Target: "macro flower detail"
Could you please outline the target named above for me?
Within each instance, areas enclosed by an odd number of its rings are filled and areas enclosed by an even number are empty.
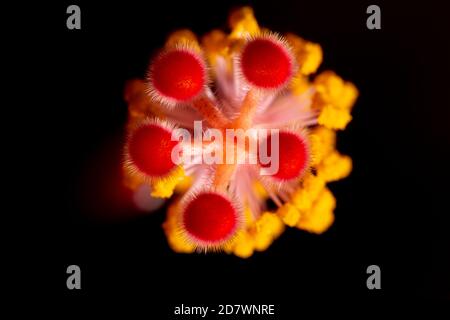
[[[255,251],[265,251],[287,226],[318,234],[325,232],[333,224],[336,201],[326,184],[347,177],[352,169],[352,159],[336,151],[336,131],[344,129],[351,120],[351,111],[358,94],[356,87],[329,70],[312,77],[322,62],[322,47],[292,34],[280,35],[260,27],[255,19],[251,8],[245,7],[232,12],[229,19],[230,33],[214,30],[199,39],[190,30],[179,30],[169,36],[163,48],[151,61],[146,79],[136,79],[128,81],[124,95],[130,111],[127,126],[128,136],[124,148],[124,179],[127,186],[142,195],[142,187],[150,188],[149,198],[171,198],[163,228],[170,246],[175,252],[188,253],[196,251],[220,250],[244,258],[250,257]]]

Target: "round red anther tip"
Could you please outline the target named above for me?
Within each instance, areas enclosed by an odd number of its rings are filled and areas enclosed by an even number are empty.
[[[200,246],[212,246],[221,244],[233,236],[238,227],[239,221],[238,211],[233,204],[230,199],[220,194],[213,192],[205,192],[194,197],[186,206],[183,211],[182,218],[183,227],[189,237]]]
[[[175,102],[184,102],[189,100],[201,93],[206,82],[206,67],[201,57],[195,52],[185,49],[176,49],[164,53],[158,56],[152,63],[150,68],[151,74],[151,83],[157,94],[164,98],[175,100]]]
[[[245,46],[242,52],[240,61],[242,74],[251,85],[264,89],[276,89],[281,87],[287,83],[293,74],[293,59],[286,45],[280,40],[269,37],[261,37],[249,41]]]
[[[171,132],[167,128],[155,123],[151,123],[143,125],[135,130],[130,136],[128,142],[128,152],[131,163],[143,174],[150,177],[160,177],[169,173],[176,165],[172,160],[172,150],[178,143],[178,141],[171,141]]]
[[[279,155],[278,160],[279,162],[278,171],[270,177],[283,181],[294,179],[300,177],[306,170],[309,162],[310,152],[306,140],[302,135],[288,131],[279,131]],[[267,143],[268,154],[273,160],[272,140],[270,135],[262,142]],[[261,164],[261,167],[266,168],[274,164],[268,163],[270,164]]]

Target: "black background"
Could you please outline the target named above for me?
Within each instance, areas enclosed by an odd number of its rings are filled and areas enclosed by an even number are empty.
[[[35,67],[33,86],[36,100],[23,111],[32,124],[33,134],[28,141],[34,164],[40,167],[29,188],[33,220],[25,219],[21,205],[16,210],[29,236],[25,241],[26,255],[45,269],[41,289],[75,307],[104,298],[142,298],[147,318],[162,319],[170,315],[177,304],[276,303],[284,319],[292,319],[309,305],[304,301],[360,301],[375,307],[379,302],[417,299],[449,301],[448,229],[448,186],[450,157],[449,48],[449,12],[437,2],[402,2],[292,1],[254,1],[255,15],[261,25],[280,32],[290,31],[322,45],[325,58],[320,70],[331,69],[360,88],[360,96],[353,111],[354,120],[338,137],[338,150],[353,157],[354,167],[351,177],[330,185],[337,199],[336,222],[327,233],[319,237],[294,229],[288,230],[266,251],[246,260],[222,254],[194,255],[175,254],[168,248],[161,226],[165,213],[143,214],[128,207],[120,179],[121,154],[127,110],[122,97],[125,80],[144,76],[149,60],[171,31],[188,27],[199,35],[215,28],[227,29],[227,16],[232,7],[249,2],[158,1],[129,1],[94,3],[86,1],[63,2],[38,6],[41,13],[25,41],[29,46],[22,61]],[[66,267],[72,264],[80,265],[82,272],[82,291],[69,291],[66,287]],[[66,30],[66,7],[77,3],[81,8],[82,30]],[[378,3],[382,14],[382,30],[366,29],[366,7]],[[366,289],[366,267],[372,264],[380,265],[382,290]]]

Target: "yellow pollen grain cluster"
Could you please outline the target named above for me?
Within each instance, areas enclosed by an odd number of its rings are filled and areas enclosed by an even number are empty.
[[[284,224],[279,216],[270,212],[264,212],[260,217],[248,224],[248,227],[240,231],[233,241],[228,244],[224,247],[224,251],[228,253],[232,253],[237,256],[243,258],[248,258],[256,251],[264,251],[271,245],[273,241],[281,235],[284,230]]]
[[[346,125],[350,122],[352,118],[349,112],[336,108],[332,105],[326,105],[321,109],[320,114],[318,119],[318,123],[332,129],[345,129]]]
[[[296,191],[292,194],[291,199],[291,204],[301,212],[299,213],[303,214],[310,210],[314,201],[316,200],[321,191],[325,188],[326,184],[325,180],[319,176],[316,176],[312,174],[308,174],[304,179],[302,183]]]
[[[271,243],[284,231],[284,225],[280,218],[276,215],[270,212],[264,212],[256,221],[254,227],[250,230],[253,232],[255,239],[255,249],[258,251],[262,251],[266,250]]]
[[[287,203],[278,209],[277,213],[285,224],[291,227],[295,226],[298,222],[300,218],[300,211],[293,205],[289,203]]]
[[[151,195],[152,197],[163,198],[169,198],[172,196],[175,189],[178,184],[183,181],[185,176],[183,168],[178,165],[169,175],[169,176],[162,179],[157,179],[151,183],[152,188]]]
[[[245,37],[249,35],[254,35],[258,33],[260,29],[254,15],[252,8],[248,7],[244,7],[234,11],[230,14],[229,21],[229,25],[232,30],[229,36],[232,39],[239,39]]]
[[[195,245],[187,241],[182,235],[179,229],[179,203],[175,202],[169,206],[165,222],[163,224],[163,229],[166,235],[168,243],[172,250],[179,253],[191,253],[195,251]]]
[[[334,151],[323,159],[323,160],[317,167],[319,174],[325,181],[330,182],[339,180],[347,177],[350,173],[352,169],[352,159],[348,156],[342,155],[338,152]]]
[[[318,75],[314,80],[313,85],[316,91],[313,101],[313,107],[320,112],[318,120],[319,124],[334,130],[341,130],[345,128],[352,118],[350,113],[358,95],[358,91],[352,83],[346,82],[332,71],[325,71]]]
[[[302,215],[297,224],[297,228],[313,233],[319,234],[324,232],[331,226],[334,221],[334,211],[336,203],[335,199],[332,193],[328,189],[324,189],[318,196],[318,197],[313,203],[310,210],[307,211]]]
[[[288,42],[293,50],[295,56],[299,67],[299,72],[303,75],[309,75],[316,72],[321,63],[323,58],[323,54],[322,49],[318,44],[307,41],[294,34],[288,33],[285,37]]]
[[[225,57],[227,58],[226,62],[229,69],[232,69],[233,60],[231,59],[231,55],[239,50],[244,43],[247,37],[258,34],[262,31],[259,26],[254,16],[253,9],[249,7],[245,7],[234,10],[231,14],[228,22],[231,32],[228,34],[220,30],[214,30],[203,36],[201,41],[202,47],[210,63],[215,64],[217,56]]]

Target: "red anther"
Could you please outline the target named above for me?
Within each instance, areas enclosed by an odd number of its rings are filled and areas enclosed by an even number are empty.
[[[130,163],[135,166],[137,170],[146,176],[153,178],[161,177],[168,174],[176,165],[171,159],[172,150],[178,143],[178,141],[172,141],[170,130],[157,123],[149,123],[141,126],[132,133],[129,138],[127,147]]]
[[[243,49],[240,62],[242,73],[245,78],[251,85],[264,89],[278,89],[287,83],[293,75],[294,63],[293,58],[287,46],[281,41],[271,36],[254,39],[248,42]]]
[[[199,54],[191,50],[185,49],[174,49],[163,53],[156,58],[152,63],[150,69],[150,81],[153,87],[155,94],[160,96],[160,100],[168,99],[177,102],[185,102],[194,98],[202,92],[206,83],[206,68],[204,62]]]
[[[270,177],[283,181],[294,179],[299,177],[304,173],[308,166],[310,155],[309,149],[306,140],[302,135],[289,131],[279,131],[279,168],[277,172]],[[270,134],[266,140],[262,141],[262,143],[267,143],[268,156],[274,159],[271,140],[272,140]],[[267,164],[261,164],[262,167],[267,168],[273,164],[269,163]]]
[[[237,229],[240,221],[238,212],[231,200],[221,194],[214,192],[204,192],[192,198],[185,207],[182,214],[182,225],[188,236],[195,243],[201,247],[218,245],[222,244],[233,236]]]

